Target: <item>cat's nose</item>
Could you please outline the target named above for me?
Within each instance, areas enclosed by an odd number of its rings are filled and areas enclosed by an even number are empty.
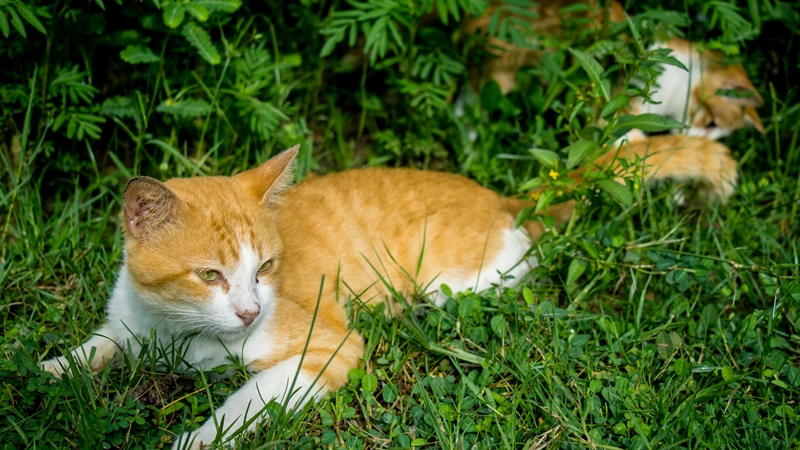
[[[253,322],[260,312],[260,306],[256,305],[252,308],[242,309],[236,311],[237,316],[242,320],[245,326],[248,326],[253,323]]]

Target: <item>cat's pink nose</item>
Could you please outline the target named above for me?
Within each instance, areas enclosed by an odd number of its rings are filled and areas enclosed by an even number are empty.
[[[253,323],[253,322],[260,312],[260,307],[256,307],[255,309],[249,309],[236,312],[237,316],[242,320],[245,326],[248,326]]]

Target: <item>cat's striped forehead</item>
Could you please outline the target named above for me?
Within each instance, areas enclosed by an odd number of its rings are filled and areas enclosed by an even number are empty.
[[[188,211],[178,232],[189,238],[187,251],[193,252],[195,257],[202,255],[225,267],[235,267],[241,258],[241,248],[248,248],[261,258],[267,258],[280,251],[280,242],[274,229],[274,210],[263,203],[261,198],[254,196],[233,179],[226,177],[205,177],[201,178],[169,180],[166,184],[188,205]]]
[[[270,252],[270,240],[266,235],[269,231],[258,224],[257,219],[269,220],[263,217],[254,217],[254,215],[261,216],[261,214],[255,214],[244,211],[236,211],[229,208],[228,210],[219,210],[207,211],[204,227],[210,235],[217,237],[210,242],[210,251],[213,258],[223,266],[229,266],[236,265],[240,259],[242,247],[250,249],[260,258],[266,258]]]

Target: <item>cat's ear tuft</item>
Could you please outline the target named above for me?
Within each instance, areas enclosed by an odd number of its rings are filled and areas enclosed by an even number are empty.
[[[124,228],[130,236],[136,239],[142,239],[146,237],[165,223],[174,219],[181,209],[186,207],[186,204],[161,182],[149,177],[141,176],[131,179],[127,184],[123,195],[124,211],[123,209]]]
[[[761,134],[765,134],[765,128],[758,114],[753,106],[744,106],[744,113],[745,121],[753,125]]]
[[[294,180],[295,159],[300,146],[299,144],[273,157],[256,168],[249,170],[235,176],[234,178],[241,183],[250,194],[259,198],[265,204],[271,204],[277,199],[278,195],[287,189]]]

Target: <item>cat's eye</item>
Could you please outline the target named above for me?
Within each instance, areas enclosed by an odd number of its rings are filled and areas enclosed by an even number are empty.
[[[273,264],[273,260],[268,260],[261,265],[258,270],[258,273],[262,273],[267,272],[271,268]]]
[[[203,270],[198,272],[199,276],[206,281],[211,282],[218,280],[220,278],[220,274],[218,271],[212,270]]]

